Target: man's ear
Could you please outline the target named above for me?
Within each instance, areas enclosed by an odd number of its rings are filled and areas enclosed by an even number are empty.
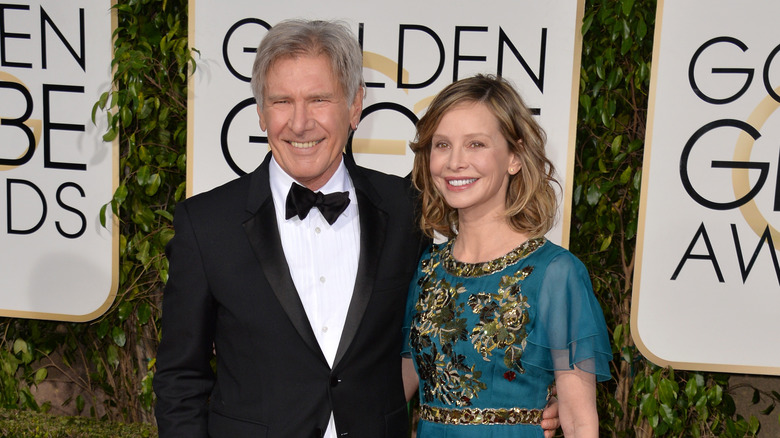
[[[261,130],[265,132],[266,130],[266,124],[264,115],[262,110],[259,104],[257,106],[257,111],[259,118],[259,123]]]
[[[362,106],[365,90],[362,85],[357,91],[354,98],[349,110],[350,112],[350,128],[355,131],[360,121],[360,117],[362,113]]]

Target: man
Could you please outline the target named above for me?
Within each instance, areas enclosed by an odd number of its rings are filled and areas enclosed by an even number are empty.
[[[401,375],[401,327],[407,289],[424,242],[416,227],[412,191],[407,180],[359,167],[341,152],[360,119],[364,89],[360,48],[347,27],[329,22],[286,21],[273,27],[260,44],[253,69],[252,87],[257,101],[261,129],[267,132],[271,152],[254,172],[178,205],[174,223],[176,234],[167,248],[170,266],[163,307],[163,329],[154,384],[158,399],[156,413],[160,437],[346,437],[367,438],[407,436],[407,409]],[[319,193],[349,193],[336,200],[303,190],[302,186]],[[216,351],[216,375],[209,363]],[[318,202],[310,211],[298,207]]]

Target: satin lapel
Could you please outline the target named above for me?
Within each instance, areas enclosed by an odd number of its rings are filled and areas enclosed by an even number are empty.
[[[254,173],[247,206],[248,210],[254,214],[243,224],[251,246],[274,293],[296,330],[308,346],[320,356],[322,360],[326,361],[313,332],[289,271],[280,240],[274,207],[268,181],[268,157],[265,161]]]
[[[334,370],[354,339],[372,293],[380,258],[382,248],[386,233],[387,219],[387,213],[378,208],[375,203],[378,202],[378,196],[368,182],[350,165],[350,160],[347,160],[348,168],[356,188],[358,204],[360,225],[360,256],[354,289],[342,334],[337,351],[333,366]]]

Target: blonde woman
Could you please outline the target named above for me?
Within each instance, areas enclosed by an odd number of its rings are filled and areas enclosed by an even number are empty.
[[[560,423],[566,437],[597,437],[596,381],[609,379],[611,349],[601,308],[593,294],[588,273],[578,258],[543,237],[554,223],[556,208],[553,168],[544,151],[545,135],[516,91],[502,78],[481,75],[452,83],[437,96],[417,126],[417,137],[411,146],[415,154],[413,181],[421,194],[421,228],[431,237],[436,231],[450,239],[445,243],[432,246],[421,258],[417,274],[410,287],[405,326],[407,340],[404,369],[407,396],[419,386],[421,414],[417,438],[444,437],[542,437],[541,418],[553,383],[558,391]]]

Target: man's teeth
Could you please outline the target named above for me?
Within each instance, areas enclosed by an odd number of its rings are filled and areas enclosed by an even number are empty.
[[[473,183],[478,179],[474,178],[471,178],[473,179],[467,179],[451,180],[450,179],[449,184],[455,186],[462,186]]]
[[[302,149],[310,148],[316,145],[319,141],[300,142],[290,141],[291,145],[296,148],[304,148]]]

